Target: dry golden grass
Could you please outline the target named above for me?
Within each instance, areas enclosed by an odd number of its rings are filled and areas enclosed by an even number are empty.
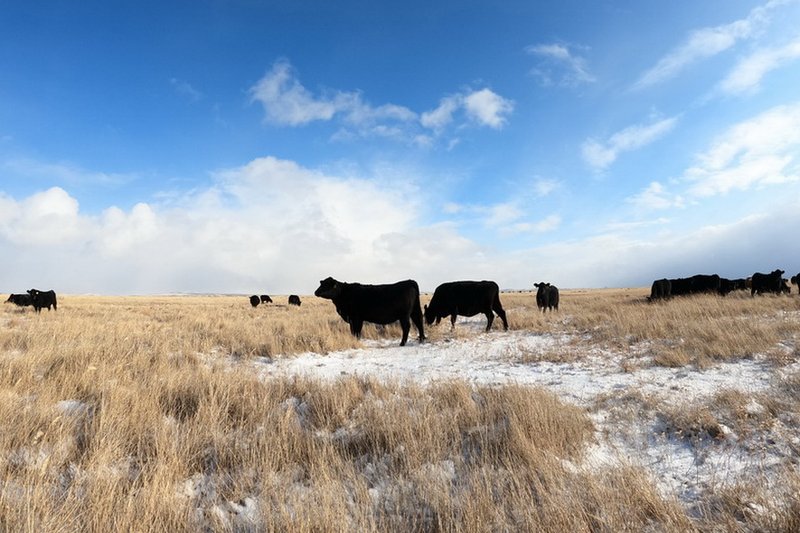
[[[0,528],[5,531],[453,531],[687,531],[706,528],[672,500],[661,495],[641,471],[631,468],[586,469],[578,465],[595,432],[585,412],[543,391],[515,386],[474,388],[459,381],[426,387],[351,378],[325,384],[300,378],[260,380],[229,358],[282,357],[309,351],[322,353],[359,346],[328,301],[306,297],[301,308],[279,305],[251,308],[244,297],[108,297],[66,296],[59,299],[59,311],[36,313],[5,306],[0,317]],[[605,345],[643,357],[633,348],[649,342],[649,354],[657,364],[697,364],[776,351],[778,342],[797,342],[798,298],[695,298],[648,305],[642,290],[618,291],[563,291],[560,313],[540,314],[531,293],[501,295],[512,329],[572,335],[580,341],[569,352],[579,354],[582,346]],[[702,411],[690,416],[676,412],[671,420],[674,428],[714,428]],[[718,408],[750,425],[743,398],[718,397]],[[365,328],[364,337],[400,340],[398,326]],[[797,507],[767,523],[781,531],[798,522]],[[727,497],[716,512],[720,523],[729,518],[735,494]],[[789,376],[783,385],[788,398],[800,397],[797,378]],[[449,324],[425,330],[432,343],[449,334]]]

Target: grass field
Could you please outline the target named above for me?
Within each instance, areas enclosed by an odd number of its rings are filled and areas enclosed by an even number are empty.
[[[502,294],[512,330],[536,335],[563,334],[574,340],[545,359],[578,358],[595,347],[624,355],[628,371],[646,367],[683,368],[696,373],[726,362],[758,358],[775,374],[774,386],[754,399],[733,390],[720,391],[706,404],[649,404],[647,395],[628,390],[624,398],[606,398],[590,408],[565,402],[549,390],[518,385],[476,386],[459,379],[427,385],[351,376],[327,382],[300,376],[266,378],[230,361],[288,358],[311,351],[319,354],[361,347],[328,301],[306,296],[301,307],[273,304],[252,309],[245,296],[104,297],[59,295],[59,311],[38,314],[6,304],[0,312],[0,529],[4,531],[653,531],[800,531],[800,371],[795,364],[800,353],[800,297],[698,296],[647,304],[644,289],[562,291],[561,312],[542,316],[531,293]],[[614,403],[609,416],[634,417],[648,411],[668,437],[690,445],[736,439],[754,443],[778,424],[785,429],[785,452],[770,478],[709,487],[691,506],[659,488],[657,482],[635,463],[598,467],[587,454],[600,436],[593,415]],[[429,343],[454,342],[475,332],[453,334],[442,325],[426,330]],[[399,327],[366,327],[364,340],[400,339]],[[518,364],[537,365],[542,356]]]

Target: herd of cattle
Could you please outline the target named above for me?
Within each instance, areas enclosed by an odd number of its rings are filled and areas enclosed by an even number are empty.
[[[412,322],[417,329],[420,343],[425,340],[423,320],[427,325],[439,324],[442,318],[449,317],[453,329],[457,316],[471,317],[483,313],[487,318],[486,332],[491,329],[495,314],[502,320],[504,329],[509,329],[506,313],[501,304],[499,285],[493,281],[459,281],[443,283],[436,288],[429,303],[423,308],[420,303],[420,292],[417,282],[409,279],[392,284],[374,285],[342,282],[330,277],[321,281],[314,295],[332,301],[339,316],[348,324],[353,335],[360,338],[364,322],[382,325],[399,322],[402,329],[401,347],[406,344]],[[648,300],[668,299],[674,296],[701,293],[716,293],[724,296],[735,290],[750,290],[752,295],[764,293],[791,293],[783,270],[776,270],[768,274],[756,273],[747,278],[729,280],[716,275],[696,275],[688,278],[660,279],[653,282]],[[32,289],[23,294],[11,294],[6,301],[21,306],[33,306],[38,313],[44,308],[57,310],[56,292]],[[559,294],[557,287],[549,283],[542,282],[533,284],[537,288],[536,305],[542,312],[558,310]],[[253,307],[274,301],[267,295],[251,295],[248,300]],[[301,301],[298,295],[289,295],[287,304],[301,306]],[[791,277],[790,283],[800,286],[800,274]]]
[[[769,293],[779,294],[784,293],[789,294],[791,291],[789,283],[798,285],[800,291],[800,274],[793,276],[788,280],[782,277],[785,271],[777,269],[768,274],[757,272],[747,278],[731,279],[721,278],[718,274],[708,275],[697,275],[686,278],[669,279],[665,278],[654,281],[651,287],[650,301],[669,298],[676,296],[703,293],[715,293],[724,296],[736,290],[750,290],[752,297],[756,294]]]

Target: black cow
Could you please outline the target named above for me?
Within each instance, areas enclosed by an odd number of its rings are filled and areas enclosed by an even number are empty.
[[[558,311],[559,297],[559,292],[556,286],[549,284],[551,283],[540,282],[533,285],[538,288],[536,297],[537,307],[542,310],[543,314],[548,309]]]
[[[753,296],[757,293],[772,293],[779,294],[784,291],[785,285],[782,276],[785,271],[777,269],[767,275],[759,272],[754,273],[751,278],[751,296]]]
[[[747,290],[747,283],[745,279],[741,278],[732,280],[724,278],[720,278],[720,284],[719,293],[724,296],[735,290]]]
[[[29,294],[11,294],[8,298],[5,303],[12,303],[20,307],[31,306],[33,305],[32,299]]]
[[[451,328],[454,328],[457,315],[471,317],[483,312],[487,318],[486,332],[490,331],[494,318],[494,312],[502,319],[505,330],[509,330],[506,315],[502,307],[499,296],[499,286],[495,281],[483,281],[460,281],[444,283],[438,286],[435,290],[429,305],[424,306],[424,316],[426,324],[430,326],[434,321],[438,324],[443,317],[450,316]]]
[[[691,294],[692,290],[692,283],[690,278],[677,278],[673,279],[670,279],[671,295],[676,296]]]
[[[665,279],[656,280],[652,283],[651,290],[651,294],[648,300],[652,301],[660,299],[667,299],[671,297],[671,283],[669,279],[663,278]]]
[[[689,278],[691,283],[691,293],[695,294],[700,293],[719,293],[720,287],[720,276],[716,274],[711,275],[696,275]]]
[[[253,295],[249,297],[249,301],[252,307],[254,307],[254,308],[258,306],[260,302],[260,298],[256,295]]]
[[[688,278],[682,278],[670,279],[671,291],[671,295],[675,296],[702,293],[719,293],[720,289],[720,277],[716,274],[711,275],[695,275]]]
[[[269,295],[261,295],[260,298],[260,302],[263,303],[273,303],[273,302]]]
[[[800,294],[800,272],[796,275],[791,277],[790,280],[791,284],[798,285],[798,291]]]
[[[290,295],[288,298],[288,304],[293,305],[299,306],[301,305],[301,301],[298,295]]]
[[[411,322],[413,322],[419,333],[419,341],[423,342],[425,338],[424,333],[422,311],[420,305],[419,289],[416,281],[410,279],[392,284],[374,285],[341,282],[329,277],[320,281],[320,287],[314,292],[315,296],[332,300],[338,313],[350,326],[350,330],[353,335],[360,338],[364,321],[382,325],[389,324],[399,320],[402,330],[401,346],[405,345],[409,334]]]
[[[30,295],[32,304],[36,312],[40,312],[42,308],[46,307],[50,311],[52,306],[53,310],[57,310],[57,299],[56,294],[53,290],[43,291],[35,289],[31,289],[26,292]]]

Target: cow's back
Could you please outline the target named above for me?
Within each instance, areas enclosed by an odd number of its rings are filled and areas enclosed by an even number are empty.
[[[493,304],[499,292],[499,287],[496,282],[483,280],[484,281],[460,281],[443,283],[437,287],[429,305],[429,309],[439,316],[451,315],[457,311],[460,316],[471,316],[491,310]]]
[[[348,316],[358,319],[379,324],[388,324],[401,318],[409,316],[415,304],[419,307],[419,290],[417,282],[413,280],[405,280],[393,284],[375,285],[370,285],[355,283],[347,284],[340,298],[333,300],[337,307],[341,306]]]

